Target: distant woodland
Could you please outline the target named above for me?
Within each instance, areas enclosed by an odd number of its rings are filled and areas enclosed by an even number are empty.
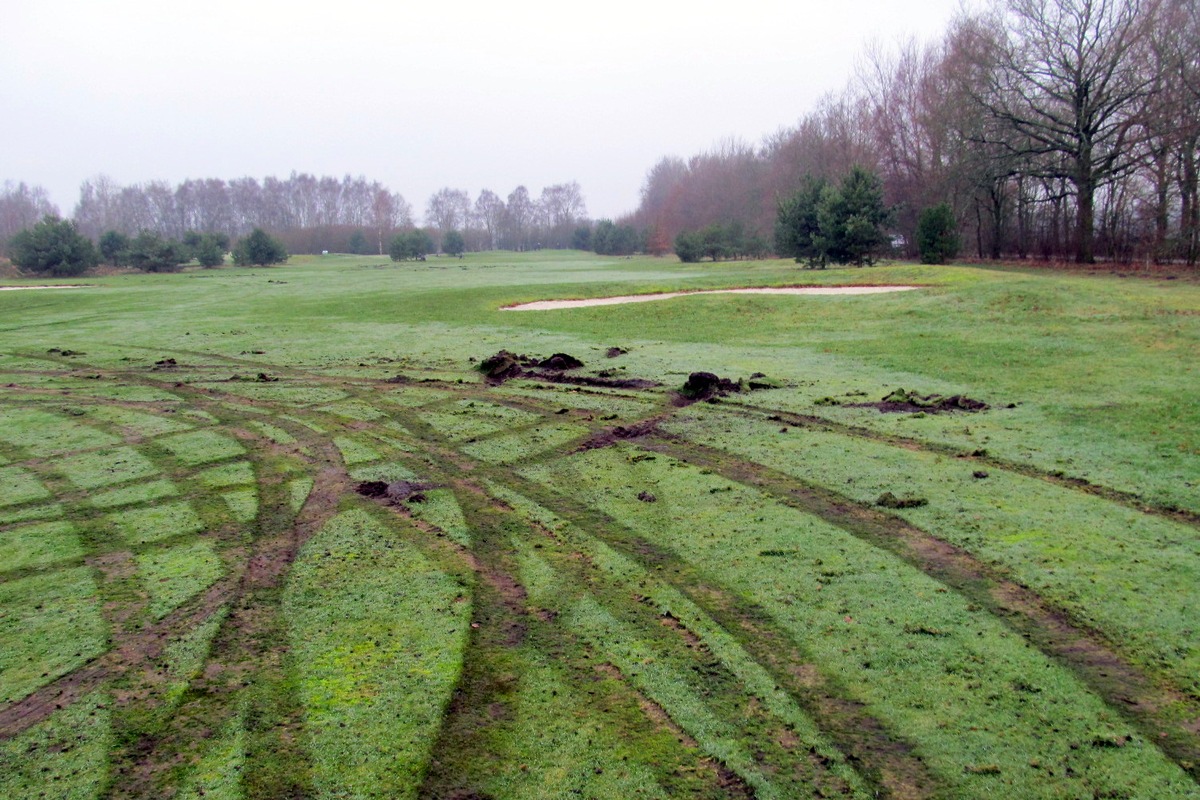
[[[449,233],[455,249],[574,247],[605,252],[671,253],[683,242],[700,248],[702,230],[735,232],[740,245],[709,256],[800,255],[780,242],[780,213],[806,192],[821,194],[853,174],[878,183],[885,211],[872,224],[891,255],[918,256],[920,220],[936,211],[955,229],[963,254],[985,259],[1197,261],[1200,251],[1200,8],[1194,0],[999,0],[983,12],[959,14],[938,41],[869,48],[844,90],[827,96],[796,123],[754,145],[734,139],[687,158],[665,156],[647,172],[636,211],[619,220],[590,221],[581,187],[574,181],[545,187],[537,195],[520,185],[505,196],[486,189],[473,198],[463,189],[444,188],[426,200],[422,229],[438,249]],[[172,240],[207,233],[236,238],[262,227],[293,252],[386,253],[395,235],[418,228],[413,208],[401,195],[366,177],[333,177],[294,173],[287,177],[188,180],[174,186],[161,181],[122,186],[103,176],[84,181],[72,217],[79,232],[95,241],[111,230],[130,237],[147,230]],[[59,214],[40,187],[8,182],[0,191],[0,245],[47,214]]]

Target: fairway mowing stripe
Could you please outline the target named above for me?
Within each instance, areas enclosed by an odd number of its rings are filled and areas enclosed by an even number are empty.
[[[863,778],[894,797],[915,798],[938,796],[937,782],[911,744],[868,713],[862,703],[849,697],[834,681],[822,676],[796,648],[789,635],[775,628],[768,613],[752,603],[698,577],[693,569],[673,554],[658,548],[618,521],[567,496],[510,472],[492,469],[487,476],[497,484],[526,497],[564,519],[584,535],[596,538],[638,563],[677,590],[724,628],[757,661],[811,718],[832,744],[843,753]]]
[[[1137,726],[1145,736],[1194,778],[1200,780],[1200,731],[1195,728],[1200,716],[1200,702],[1166,683],[1147,676],[1112,649],[1100,633],[1075,625],[1065,613],[1051,606],[1036,593],[1007,579],[967,552],[933,536],[899,518],[865,506],[849,498],[716,449],[658,431],[653,441],[641,443],[644,448],[710,470],[733,482],[755,488],[800,511],[814,515],[891,554],[981,606],[1052,659],[1066,665],[1111,708]]]
[[[718,409],[726,413],[769,419],[773,416],[791,426],[822,431],[871,440],[918,452],[948,455],[967,462],[990,466],[1098,497],[1142,513],[1182,523],[1200,529],[1200,513],[1176,507],[1153,504],[1133,493],[1096,484],[1086,480],[1044,470],[1032,465],[1009,461],[989,454],[977,455],[978,451],[875,431],[866,427],[837,422],[823,417],[743,404],[725,399]]]

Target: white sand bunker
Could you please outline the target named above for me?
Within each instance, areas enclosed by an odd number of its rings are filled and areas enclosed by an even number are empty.
[[[906,285],[887,286],[810,286],[747,288],[685,291],[572,300],[555,300],[537,301],[505,307],[501,310],[519,311],[524,310],[550,310],[654,301],[684,296],[708,294],[773,294],[796,295],[865,295],[914,290],[922,287]]]
[[[0,286],[0,291],[34,290],[53,289],[63,289],[86,288],[91,288],[87,285],[31,285],[29,286]]]

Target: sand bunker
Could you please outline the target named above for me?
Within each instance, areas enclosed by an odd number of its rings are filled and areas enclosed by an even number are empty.
[[[817,286],[728,289],[685,291],[651,294],[632,295],[574,300],[555,300],[537,301],[505,307],[501,310],[521,311],[526,310],[550,310],[654,301],[692,295],[711,294],[773,294],[796,295],[860,295],[877,294],[912,290],[922,288],[917,286],[899,285],[895,286]]]
[[[30,290],[55,289],[91,288],[86,285],[32,285],[30,286],[0,286],[0,291]]]

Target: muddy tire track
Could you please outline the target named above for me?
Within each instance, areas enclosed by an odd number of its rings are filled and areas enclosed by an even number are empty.
[[[1063,611],[960,548],[939,539],[897,517],[763,466],[710,447],[659,433],[653,440],[640,443],[647,449],[710,470],[736,483],[753,487],[794,508],[820,518],[897,557],[984,608],[1055,661],[1065,664],[1112,708],[1128,720],[1195,779],[1200,779],[1200,701],[1177,689],[1166,677],[1152,676],[1130,662],[1098,632],[1077,624]]]
[[[837,422],[817,415],[802,414],[724,400],[720,407],[722,411],[751,419],[781,422],[793,427],[832,433],[869,440],[913,451],[950,456],[964,461],[1007,471],[1101,498],[1147,515],[1159,517],[1200,529],[1200,512],[1161,504],[1149,501],[1135,493],[1093,483],[1085,479],[988,454],[982,450],[975,450],[877,431],[867,427]]]
[[[258,473],[259,513],[252,542],[229,598],[229,612],[214,637],[204,668],[188,687],[186,700],[161,730],[143,740],[115,771],[110,798],[160,798],[180,765],[193,762],[208,744],[208,739],[232,714],[243,713],[246,720],[247,751],[242,783],[247,798],[300,798],[312,795],[310,757],[305,744],[302,709],[289,671],[287,631],[280,608],[284,581],[303,543],[333,516],[341,499],[353,490],[335,447],[311,433],[300,443],[316,455],[309,467],[315,486],[298,516],[291,511],[286,482],[296,474],[274,469],[272,456],[281,453],[295,454],[299,448],[283,448],[251,434],[227,419],[221,427],[245,442]]]
[[[938,784],[912,745],[871,715],[839,685],[821,675],[785,632],[774,624],[766,610],[699,575],[694,568],[674,554],[657,547],[616,520],[569,497],[508,472],[493,469],[487,476],[497,483],[540,504],[582,532],[630,557],[681,593],[725,629],[775,681],[806,712],[832,744],[846,755],[848,762],[882,796],[901,798],[925,798],[937,795]]]

